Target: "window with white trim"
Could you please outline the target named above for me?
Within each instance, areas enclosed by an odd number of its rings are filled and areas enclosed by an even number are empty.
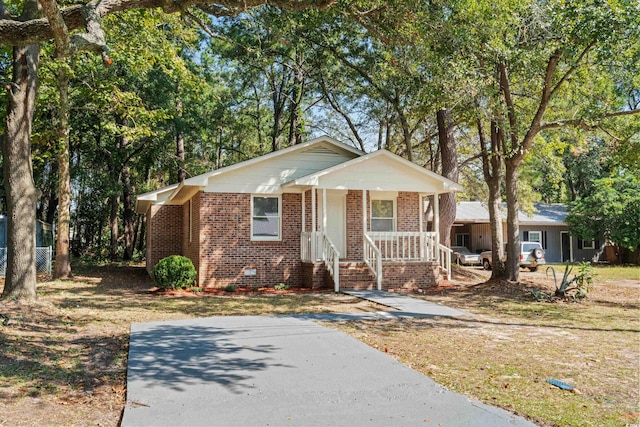
[[[582,240],[582,249],[595,249],[595,240]]]
[[[252,214],[251,229],[251,240],[281,240],[281,196],[272,196],[254,195],[251,199],[251,210]]]
[[[372,231],[390,232],[396,230],[395,199],[371,199],[371,223],[370,227]]]
[[[528,234],[528,239],[524,239],[531,242],[537,242],[541,244],[542,244],[542,232],[540,231],[529,231]]]

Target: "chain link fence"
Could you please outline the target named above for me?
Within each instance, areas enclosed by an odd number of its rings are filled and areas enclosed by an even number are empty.
[[[36,267],[37,273],[44,273],[51,274],[52,266],[52,255],[53,253],[51,245],[47,247],[37,247],[35,256],[36,262]],[[8,248],[4,247],[0,249],[0,277],[6,277],[7,259],[7,249]]]

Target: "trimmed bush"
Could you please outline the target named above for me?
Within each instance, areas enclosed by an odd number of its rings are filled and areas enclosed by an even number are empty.
[[[157,286],[163,289],[182,289],[191,286],[195,281],[197,274],[194,266],[191,260],[183,256],[175,255],[171,255],[161,260],[154,266],[153,273],[154,280]]]

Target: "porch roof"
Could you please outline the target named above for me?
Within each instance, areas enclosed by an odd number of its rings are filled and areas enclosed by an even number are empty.
[[[413,163],[401,157],[383,149],[356,158],[329,168],[301,177],[296,178],[282,185],[283,189],[298,189],[302,190],[313,186],[329,189],[389,191],[406,191],[432,194],[461,191],[465,188],[457,183]]]

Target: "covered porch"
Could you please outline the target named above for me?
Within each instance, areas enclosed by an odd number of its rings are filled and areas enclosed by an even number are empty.
[[[459,185],[388,152],[381,150],[319,173],[293,180],[282,187],[286,191],[300,191],[301,197],[302,229],[300,235],[300,257],[303,265],[324,265],[323,269],[312,268],[310,275],[315,276],[327,273],[337,292],[343,287],[352,287],[356,281],[358,286],[368,286],[379,290],[392,287],[396,283],[412,281],[419,287],[435,285],[441,273],[451,278],[451,250],[440,243],[438,194],[460,190]],[[428,231],[423,207],[428,198],[432,203],[434,215],[432,229]],[[438,275],[428,281],[419,275]]]

